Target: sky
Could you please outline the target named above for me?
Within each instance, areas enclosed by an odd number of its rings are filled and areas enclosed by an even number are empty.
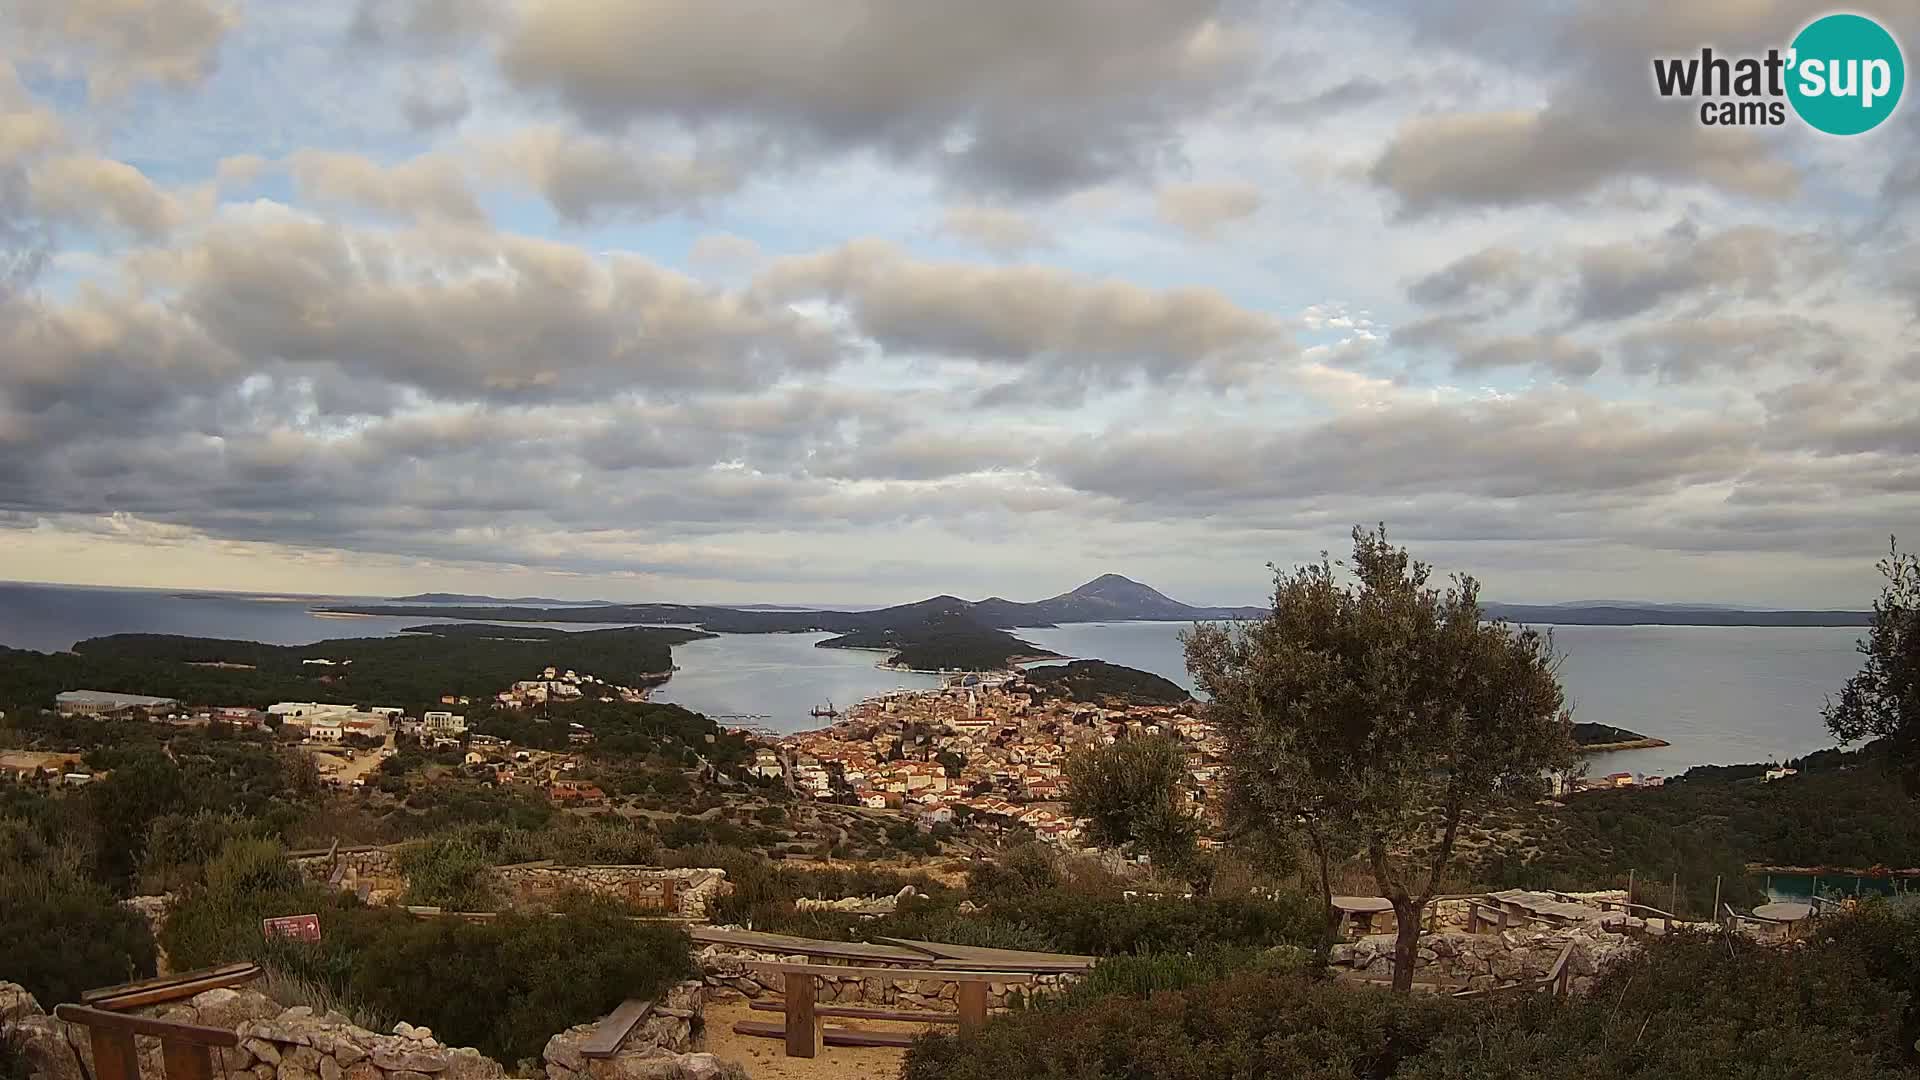
[[[1652,58],[1782,47],[1827,4],[1791,0],[806,0],[0,0],[0,579],[319,593],[469,592],[643,601],[886,603],[940,593],[1037,599],[1116,571],[1193,603],[1253,603],[1280,567],[1342,550],[1355,523],[1377,523],[1441,570],[1475,574],[1491,599],[1543,602],[1601,598],[1843,608],[1870,601],[1891,533],[1920,541],[1920,100],[1865,135],[1701,126],[1695,105],[1653,93]],[[1905,0],[1858,0],[1912,50],[1920,11]]]

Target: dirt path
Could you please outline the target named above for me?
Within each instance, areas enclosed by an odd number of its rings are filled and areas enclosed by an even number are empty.
[[[780,1013],[752,1011],[744,1001],[707,1004],[704,1009],[705,1029],[703,1050],[742,1065],[754,1080],[898,1080],[906,1051],[893,1048],[825,1047],[816,1059],[786,1058],[781,1040],[736,1035],[732,1024],[742,1019],[778,1020]],[[856,1026],[864,1029],[918,1032],[928,1026],[878,1021],[829,1019],[828,1026]]]

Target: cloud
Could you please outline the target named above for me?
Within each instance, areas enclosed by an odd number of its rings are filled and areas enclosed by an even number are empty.
[[[1533,255],[1510,247],[1494,246],[1458,259],[1414,282],[1407,290],[1408,297],[1417,303],[1430,306],[1448,306],[1485,300],[1508,303],[1523,299],[1531,293],[1546,270]]]
[[[402,114],[414,131],[428,131],[457,125],[470,113],[472,104],[466,85],[457,68],[450,65],[441,65],[423,72],[417,71],[410,75],[408,88],[401,104]]]
[[[97,98],[115,98],[139,83],[150,81],[183,88],[197,86],[214,70],[223,38],[240,22],[236,9],[218,0],[59,0],[53,3],[30,2],[8,5],[19,54],[61,72],[84,68],[90,92]]]
[[[1568,301],[1574,317],[1583,321],[1613,321],[1639,314],[1694,293],[1710,292],[1713,301],[1771,296],[1789,264],[1798,287],[1805,287],[1827,269],[1826,246],[1814,237],[1790,237],[1768,226],[1741,226],[1704,236],[1691,226],[1671,230],[1655,244],[1621,243],[1588,248],[1578,255],[1577,277]]]
[[[1371,167],[1369,178],[1396,196],[1402,216],[1418,217],[1449,209],[1507,207],[1572,200],[1589,195],[1616,179],[1633,177],[1710,186],[1739,196],[1776,201],[1799,191],[1799,171],[1790,163],[1776,159],[1763,139],[1746,131],[1707,129],[1683,114],[1663,118],[1659,125],[1613,123],[1608,109],[1555,106],[1537,110],[1439,114],[1419,117],[1405,122]]]
[[[699,131],[749,131],[795,151],[866,149],[905,163],[927,164],[969,189],[1026,195],[1058,194],[1121,176],[1153,172],[1170,149],[1176,124],[1202,111],[1251,72],[1255,33],[1217,0],[1059,0],[1043,5],[1007,0],[958,5],[941,0],[826,0],[801,6],[762,0],[658,0],[614,4],[591,0],[530,0],[502,46],[501,69],[516,87],[552,95],[590,125],[616,130],[638,121],[670,120]]]
[[[1197,378],[1214,385],[1239,384],[1298,356],[1290,326],[1282,320],[1238,306],[1216,291],[1191,288],[1152,290],[1121,281],[1089,278],[1053,267],[991,266],[919,260],[882,241],[857,241],[825,253],[777,259],[756,280],[756,291],[782,300],[824,300],[845,306],[857,330],[888,352],[923,353],[1027,369],[1030,376],[1077,392],[1093,385],[1122,385],[1137,376],[1156,382]]]
[[[1003,207],[981,206],[950,206],[943,212],[940,228],[943,233],[966,240],[991,253],[1004,257],[1014,257],[1049,243],[1046,232],[1027,215]]]
[[[182,220],[185,212],[177,200],[156,186],[139,169],[120,161],[88,155],[65,155],[36,162],[28,174],[33,209],[48,218],[85,229],[118,229],[144,240],[160,240]]]
[[[445,157],[425,155],[393,165],[385,165],[358,154],[304,149],[290,156],[286,164],[303,199],[323,204],[344,205],[403,220],[429,220],[482,221],[486,216],[465,181],[459,168]]]
[[[617,140],[575,133],[551,126],[528,129],[486,147],[482,152],[498,174],[509,175],[538,191],[564,218],[577,223],[596,221],[610,214],[629,213],[643,218],[694,208],[709,199],[733,193],[746,181],[741,163],[723,156],[683,156],[646,152]]]
[[[1179,184],[1162,187],[1157,194],[1157,211],[1160,219],[1181,229],[1196,238],[1210,238],[1220,226],[1251,217],[1260,209],[1263,200],[1257,188],[1243,183],[1222,184]]]
[[[1522,335],[1473,342],[1462,349],[1456,361],[1456,368],[1464,372],[1503,367],[1541,367],[1567,378],[1584,379],[1596,373],[1602,365],[1601,354],[1595,349],[1560,335]]]

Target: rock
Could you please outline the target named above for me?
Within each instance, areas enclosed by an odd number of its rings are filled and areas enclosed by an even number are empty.
[[[282,1053],[281,1066],[283,1070],[290,1068],[317,1073],[321,1057],[320,1053],[310,1045],[301,1045],[289,1048]]]
[[[287,1008],[279,1017],[282,1021],[292,1021],[312,1018],[314,1014],[310,1006],[301,1005]]]
[[[290,1064],[283,1059],[278,1068],[277,1073],[278,1080],[319,1080],[316,1071]]]
[[[342,1080],[344,1071],[335,1058],[329,1056],[321,1059],[319,1064],[318,1073],[320,1080]]]
[[[367,1058],[367,1051],[355,1041],[349,1038],[342,1037],[335,1040],[332,1055],[343,1069],[350,1069]]]
[[[492,1080],[504,1076],[505,1070],[499,1063],[472,1048],[458,1048],[448,1052],[446,1069],[440,1074],[440,1080]]]
[[[37,1000],[20,984],[8,982],[0,982],[0,1023],[7,1023],[35,1016],[45,1015]]]
[[[362,1060],[346,1069],[343,1075],[343,1080],[382,1080],[382,1076],[379,1070],[370,1061]]]
[[[427,1074],[421,1072],[409,1070],[395,1070],[387,1072],[387,1080],[428,1080]]]
[[[427,1051],[413,1050],[400,1051],[375,1045],[369,1056],[376,1066],[387,1072],[399,1072],[436,1073],[445,1070],[447,1063],[442,1056]]]
[[[415,1031],[414,1025],[404,1021],[395,1024],[391,1031],[392,1034],[404,1037],[411,1037]]]
[[[274,1065],[262,1062],[253,1066],[252,1075],[258,1080],[276,1080],[276,1069]]]
[[[277,1065],[281,1060],[281,1054],[279,1048],[271,1042],[256,1037],[244,1040],[243,1044],[250,1053],[264,1063],[270,1065]]]
[[[278,1006],[263,994],[253,990],[239,990],[222,988],[202,992],[190,999],[199,1024],[205,1026],[238,1029],[242,1024],[250,1021],[271,1018],[279,1012]]]

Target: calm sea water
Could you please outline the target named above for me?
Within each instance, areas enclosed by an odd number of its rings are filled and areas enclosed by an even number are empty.
[[[1608,724],[1667,739],[1671,747],[1594,756],[1593,771],[1674,775],[1696,764],[1782,760],[1831,745],[1819,718],[1820,705],[1859,667],[1853,628],[1567,627],[1553,631],[1566,660],[1561,675],[1578,720]],[[181,595],[171,591],[0,584],[0,645],[46,651],[64,649],[83,638],[121,632],[168,633],[300,644],[327,638],[392,635],[420,618],[322,618],[305,609],[327,597],[267,598],[238,594]],[[817,726],[808,711],[829,701],[841,707],[890,689],[931,687],[934,677],[881,669],[875,653],[814,648],[824,634],[724,635],[674,648],[679,671],[654,696],[711,715],[754,715],[779,731]],[[1020,631],[1020,636],[1067,656],[1096,658],[1153,672],[1191,688],[1178,639],[1185,623],[1092,623]]]
[[[1595,775],[1619,771],[1672,776],[1698,764],[1733,764],[1786,759],[1833,745],[1818,715],[1826,695],[1836,693],[1861,662],[1853,647],[1863,628],[1614,626],[1561,626],[1552,628],[1557,648],[1566,656],[1560,675],[1577,721],[1608,724],[1669,741],[1670,747],[1597,754],[1587,759]],[[1019,633],[1027,639],[1066,655],[1103,659],[1159,674],[1191,689],[1178,637],[1188,624],[1160,623],[1076,624]]]

